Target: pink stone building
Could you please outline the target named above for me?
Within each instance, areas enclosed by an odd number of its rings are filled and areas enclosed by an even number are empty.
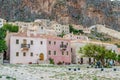
[[[52,58],[53,59],[55,63],[62,63],[60,62],[64,63],[68,64],[66,63],[71,63],[71,55],[70,48],[71,50],[70,46],[70,42],[71,41],[60,38],[55,37],[57,38],[53,38],[49,37],[47,40],[47,46],[48,54],[48,58]]]
[[[24,64],[33,63],[49,63],[49,60],[50,58],[53,59],[55,64],[59,63],[63,63],[67,64],[72,62],[71,61],[70,42],[69,40],[58,37],[47,35],[42,34],[28,33],[16,33],[18,34],[14,34],[10,36],[9,41],[10,47],[9,45],[10,54],[9,52],[10,58],[10,63],[13,64],[20,63]]]

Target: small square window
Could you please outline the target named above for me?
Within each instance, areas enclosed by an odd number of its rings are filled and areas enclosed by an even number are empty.
[[[68,43],[65,44],[68,45]]]
[[[54,45],[56,45],[56,42],[54,40]]]
[[[56,51],[54,51],[54,55],[56,55]]]
[[[51,51],[48,51],[48,54],[51,55]]]
[[[16,52],[16,56],[19,56],[19,52]]]
[[[43,43],[41,40],[40,42],[41,46]]]
[[[51,44],[51,41],[49,41],[49,44]]]
[[[31,51],[30,56],[33,56],[33,52],[32,53]]]
[[[43,27],[40,28],[43,29]]]
[[[68,50],[67,52],[67,56],[69,54]]]
[[[71,52],[73,52],[73,49],[71,47]]]
[[[64,52],[62,50],[62,55],[64,55]]]
[[[17,38],[16,40],[16,44],[19,44],[19,40]]]
[[[23,39],[23,43],[26,44],[27,42],[27,40],[25,39]]]
[[[26,56],[26,53],[24,51],[23,56]]]
[[[31,40],[31,45],[33,45],[33,40]]]

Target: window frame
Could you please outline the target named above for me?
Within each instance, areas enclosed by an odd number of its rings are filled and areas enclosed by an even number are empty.
[[[25,57],[26,56],[26,52],[23,52],[23,56]]]
[[[16,44],[19,44],[19,39],[16,39]]]
[[[19,55],[19,52],[16,52],[16,57],[20,56]]]

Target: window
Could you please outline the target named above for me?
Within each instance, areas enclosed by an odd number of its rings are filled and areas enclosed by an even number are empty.
[[[67,50],[67,56],[69,54]]]
[[[64,52],[62,50],[62,55],[64,55]]]
[[[43,43],[41,40],[40,42],[41,46]]]
[[[25,45],[27,41],[26,40],[25,38],[23,41],[23,42]]]
[[[26,53],[24,51],[23,56],[26,56]]]
[[[73,49],[71,47],[71,52],[73,52]]]
[[[54,45],[56,45],[56,42],[54,40]]]
[[[49,44],[51,44],[51,41],[49,41]]]
[[[43,27],[40,28],[43,29]]]
[[[51,51],[48,51],[48,54],[51,55]]]
[[[91,64],[91,58],[89,58],[89,64]]]
[[[19,52],[16,52],[16,56],[19,56]]]
[[[83,58],[81,58],[81,64],[83,64]]]
[[[31,45],[33,45],[33,40],[31,40]]]
[[[17,44],[19,44],[19,40],[17,38],[16,43]]]
[[[31,51],[30,56],[33,56],[33,52],[32,53]]]
[[[68,45],[68,43],[65,44]]]
[[[56,55],[56,51],[54,51],[54,55]]]

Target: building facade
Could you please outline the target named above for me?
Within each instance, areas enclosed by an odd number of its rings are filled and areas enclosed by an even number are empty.
[[[57,35],[61,35],[62,33],[67,34],[69,34],[69,25],[62,25],[58,23],[53,21],[52,23],[51,21],[52,25],[51,26],[55,31]]]
[[[63,38],[73,40],[81,40],[88,41],[89,40],[87,36],[77,35],[72,34],[74,33],[68,33],[70,34],[65,34],[67,35],[63,36]]]
[[[17,33],[19,34],[15,34],[10,37],[10,63],[14,64],[19,63],[27,64],[30,63],[34,63],[49,62],[49,59],[53,59],[54,63],[56,64],[60,62],[64,63],[66,64],[71,63],[71,57],[70,46],[70,42],[71,41],[67,40],[61,38],[48,35],[35,34],[31,33]]]
[[[55,63],[63,63],[68,64],[72,62],[70,62],[71,60],[71,53],[70,49],[71,49],[70,45],[70,41],[68,40],[67,40],[60,38],[49,38],[47,39],[47,43],[48,47],[47,45],[48,53],[48,58],[52,58],[53,59]]]
[[[102,45],[106,47],[106,49],[114,51],[117,53],[118,53],[118,49],[116,45],[112,44],[105,43],[99,42],[88,41],[74,40],[75,41],[71,41],[72,55],[72,62],[75,63],[79,63],[84,64],[82,63],[87,64],[95,61],[93,58],[83,57],[83,54],[80,54],[79,51],[81,47],[85,46],[85,45],[90,43],[93,44]]]

